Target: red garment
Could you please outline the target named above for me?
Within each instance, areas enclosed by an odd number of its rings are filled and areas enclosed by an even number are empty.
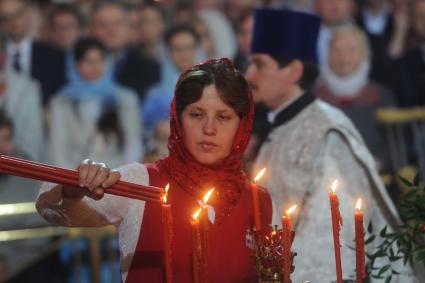
[[[315,92],[316,96],[325,101],[335,106],[343,109],[352,107],[361,106],[359,107],[372,105],[378,103],[381,95],[381,92],[379,88],[376,84],[369,82],[356,94],[352,96],[340,96],[336,95],[323,83],[319,83],[317,88]]]
[[[173,223],[172,256],[173,282],[192,282],[191,259],[192,248],[191,217],[199,206],[197,202],[212,185],[217,190],[209,203],[214,207],[216,215],[214,224],[210,224],[209,233],[208,282],[258,282],[254,269],[255,263],[251,256],[251,252],[246,246],[246,235],[247,229],[254,226],[253,205],[250,183],[242,169],[241,157],[248,143],[252,125],[253,113],[252,93],[248,93],[251,107],[249,114],[242,117],[239,128],[234,140],[231,153],[222,163],[208,167],[198,163],[186,149],[183,142],[182,133],[176,111],[176,102],[174,98],[171,109],[171,132],[169,143],[170,156],[153,164],[147,165],[151,185],[163,187],[170,182],[169,201],[172,207]],[[126,282],[164,282],[163,253],[163,230],[161,222],[161,205],[146,203],[140,235],[135,254]],[[270,198],[265,191],[260,190],[260,204],[262,215],[262,223],[267,224],[271,223],[272,207]],[[219,64],[232,64],[226,58],[214,61]]]
[[[245,239],[247,228],[254,226],[252,194],[249,186],[243,191],[239,200],[229,216],[225,217],[220,224],[210,225],[210,245],[208,263],[209,282],[214,283],[258,282],[254,269],[255,264],[250,251],[246,246]],[[158,162],[156,164],[147,164],[151,185],[164,187],[170,181],[169,199],[172,206],[173,224],[172,255],[173,282],[180,283],[187,283],[192,282],[191,265],[192,240],[190,220],[192,215],[199,206],[196,199],[173,182]],[[163,227],[161,221],[161,205],[146,203],[141,230],[135,253],[126,283],[152,282],[165,282],[163,263]],[[271,201],[268,194],[260,189],[260,200],[263,223],[270,223],[272,214]]]

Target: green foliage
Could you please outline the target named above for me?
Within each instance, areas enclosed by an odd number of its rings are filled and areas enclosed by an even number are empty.
[[[368,260],[367,267],[367,277],[381,279],[385,279],[385,283],[388,283],[400,273],[399,271],[394,269],[395,263],[402,260],[404,265],[408,263],[418,263],[425,266],[425,186],[419,184],[419,179],[417,176],[413,183],[402,177],[400,177],[401,182],[410,189],[401,198],[399,204],[400,213],[403,223],[396,232],[389,232],[387,226],[383,227],[378,233],[374,233],[374,227],[370,222],[367,230],[369,235],[365,241],[365,245],[374,244],[375,247],[372,253],[365,253]],[[378,258],[384,258],[387,264],[378,267],[377,260]]]

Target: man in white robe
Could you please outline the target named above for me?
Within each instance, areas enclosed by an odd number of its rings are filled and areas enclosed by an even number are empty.
[[[339,110],[314,97],[310,90],[317,76],[316,57],[315,53],[320,21],[317,17],[308,14],[264,8],[258,8],[255,13],[253,40],[251,54],[251,64],[245,74],[253,89],[254,100],[265,103],[271,110],[268,114],[268,121],[271,125],[271,130],[261,146],[255,167],[255,173],[262,167],[268,167],[269,171],[260,184],[268,189],[274,205],[274,221],[277,225],[284,211],[294,204],[298,205],[298,212],[293,215],[295,234],[293,250],[299,254],[294,260],[295,270],[292,276],[293,282],[303,282],[308,280],[312,282],[325,283],[336,281],[331,215],[328,193],[331,183],[335,178],[340,182],[337,191],[340,201],[340,209],[344,222],[341,231],[341,246],[343,279],[355,279],[355,252],[348,247],[354,247],[354,210],[357,199],[362,197],[366,225],[371,219],[377,232],[387,224],[391,227],[396,227],[399,220],[396,209],[378,175],[373,158],[367,149],[362,138],[349,119]],[[406,271],[401,276],[393,276],[393,282],[420,282],[409,274],[411,269],[398,266],[397,271]],[[378,263],[383,266],[386,261]],[[365,249],[374,248],[369,245]]]

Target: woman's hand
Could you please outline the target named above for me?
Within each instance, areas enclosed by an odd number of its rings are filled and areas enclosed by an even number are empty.
[[[68,198],[82,198],[86,196],[96,200],[100,200],[104,194],[104,189],[108,188],[120,180],[121,175],[118,171],[109,169],[104,163],[96,163],[89,159],[85,159],[77,168],[79,176],[79,181],[80,187],[64,185],[62,191],[63,189],[63,195]]]

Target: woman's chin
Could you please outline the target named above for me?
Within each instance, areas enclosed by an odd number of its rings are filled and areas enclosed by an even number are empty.
[[[216,154],[204,154],[206,153],[195,156],[195,158],[200,164],[208,166],[212,166],[219,163],[224,159],[220,158],[217,158]]]

